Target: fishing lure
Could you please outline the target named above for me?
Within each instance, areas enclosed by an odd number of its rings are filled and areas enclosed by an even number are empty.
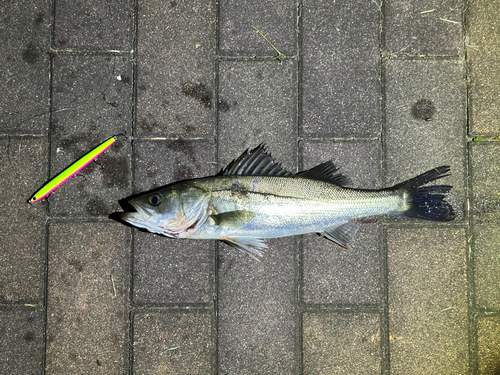
[[[73,163],[49,181],[29,199],[28,203],[36,202],[46,197],[93,161],[101,154],[109,148],[116,140],[117,136],[113,136],[100,144],[82,157]]]

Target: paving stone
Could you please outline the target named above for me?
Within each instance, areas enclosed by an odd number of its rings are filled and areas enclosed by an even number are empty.
[[[328,141],[306,140],[301,142],[302,166],[303,170],[309,169],[328,160],[332,160],[336,166],[340,168],[339,172],[348,177],[350,181],[348,186],[366,189],[378,189],[383,188],[380,177],[382,150],[380,141],[376,140],[372,141]]]
[[[500,21],[500,14],[498,10],[500,6],[500,0],[491,0],[486,2],[482,1],[468,1],[466,9],[466,28],[467,37],[466,41],[469,82],[469,120],[470,132],[474,135],[498,136],[500,132],[500,97],[498,88],[500,84],[500,72],[498,66],[498,56],[500,52],[500,46],[497,35],[498,25]]]
[[[385,140],[386,163],[385,186],[391,186],[438,166],[445,165],[451,166],[451,176],[439,181],[438,184],[449,184],[453,186],[448,199],[457,213],[457,220],[463,220],[463,208],[465,200],[464,166],[466,117],[465,110],[466,103],[465,98],[466,87],[463,72],[463,63],[459,61],[427,61],[404,60],[402,61],[387,61],[386,66],[386,118],[387,122]]]
[[[245,149],[254,147],[261,143],[265,142],[276,161],[281,162],[286,169],[295,170],[297,163],[296,99],[295,87],[296,83],[296,63],[292,61],[285,61],[281,64],[275,61],[221,61],[219,67],[219,129],[218,134],[219,166],[224,167],[232,160],[240,155]]]
[[[226,245],[221,245],[219,250],[218,271],[218,353],[220,374],[298,374],[298,349],[296,340],[298,324],[298,314],[295,299],[297,289],[295,278],[296,238],[268,239],[269,248],[265,252],[262,262],[258,262]]]
[[[55,4],[54,45],[56,49],[109,50],[124,50],[128,51],[132,49],[134,6],[131,0],[109,0],[105,1],[91,0],[74,2],[70,0],[56,0]]]
[[[495,375],[500,373],[500,364],[498,359],[500,358],[500,320],[498,316],[492,317],[481,317],[478,322],[478,366],[478,374],[483,375]]]
[[[280,52],[287,56],[296,55],[296,15],[297,5],[295,1],[289,0],[269,0],[259,1],[258,6],[253,2],[242,2],[238,0],[219,1],[219,54],[224,55],[263,56],[277,56],[276,52],[254,28],[258,29]]]
[[[150,304],[155,305],[162,304],[207,303],[212,301],[213,289],[212,272],[215,241],[203,240],[182,240],[170,239],[148,233],[137,231],[134,236],[134,258],[133,299],[135,304]]]
[[[179,140],[134,141],[135,159],[135,167],[134,192],[137,193],[157,188],[177,181],[208,176],[216,174],[215,161],[215,145],[214,141],[198,140],[193,141],[179,139]]]
[[[205,311],[167,310],[159,312],[136,312],[134,320],[134,357],[133,362],[134,374],[150,374],[203,375],[213,373],[214,347],[212,337],[212,315]]]
[[[472,249],[474,256],[475,299],[476,301],[476,307],[481,310],[492,311],[500,311],[500,291],[498,287],[500,284],[500,258],[498,254],[498,250],[500,246],[500,230],[497,224],[481,224],[473,226]]]
[[[163,136],[174,137],[213,137],[215,128],[214,113],[215,104],[213,100],[215,87],[214,83],[215,21],[213,1],[172,1],[150,0],[138,2],[137,78],[137,124],[136,135],[143,137]]]
[[[421,374],[423,368],[428,375],[449,373],[458,374],[467,374],[469,366],[468,359],[468,319],[466,260],[467,243],[464,230],[455,228],[428,228],[416,227],[387,228],[389,313],[391,374]]]
[[[54,176],[73,162],[111,136],[119,134],[130,134],[131,124],[132,71],[130,62],[124,57],[99,55],[57,55],[54,59],[53,86],[53,107],[58,109],[52,116],[51,155],[50,175]],[[131,151],[130,143],[121,137],[112,147],[98,158],[98,163],[92,163],[81,172],[87,178],[73,177],[50,198],[50,214],[60,216],[106,216],[119,209],[118,200],[130,192],[130,170],[129,163]]]
[[[376,224],[361,224],[354,245],[351,249],[345,249],[322,237],[312,234],[303,237],[303,303],[308,304],[332,304],[340,306],[363,305],[379,305],[381,300],[380,281],[381,277],[380,250],[380,226]]]
[[[305,313],[303,317],[303,327],[304,331],[303,344],[303,375],[324,374],[376,374],[381,372],[380,326],[378,314],[350,313],[323,313]]]
[[[148,233],[136,231],[134,237],[134,280],[133,295],[134,303],[139,304],[207,303],[212,300],[213,284],[212,272],[215,241],[205,240],[175,240]],[[211,141],[138,141],[134,142],[135,152],[135,173],[134,192],[141,192],[162,186],[180,180],[202,177],[215,174],[215,144]]]
[[[500,144],[489,142],[474,142],[470,147],[471,173],[470,181],[472,186],[471,211],[473,221],[477,223],[500,223],[500,197],[498,193],[498,187],[500,183],[499,172],[500,174]]]
[[[42,251],[45,234],[45,207],[43,203],[30,206],[27,202],[33,193],[44,184],[47,174],[47,168],[43,162],[48,152],[48,148],[45,139],[22,137],[9,137],[0,139],[0,180],[2,184],[0,190],[0,200],[2,204],[2,214],[0,218],[0,303],[22,302],[27,303],[37,303],[43,300],[42,264],[43,260]]]
[[[362,222],[353,249],[344,249],[324,238],[314,235],[308,235],[303,237],[303,302],[309,304],[317,304],[328,303],[340,305],[375,305],[380,303],[380,261],[380,238],[379,227],[376,223],[369,224],[365,221],[379,221],[375,217]],[[341,168],[340,172],[349,177],[352,186],[360,188],[380,188],[381,145],[379,141],[302,141],[301,146],[303,169],[308,169],[327,160],[333,160],[335,164]]]
[[[448,54],[461,54],[463,47],[462,18],[462,2],[458,0],[419,0],[413,1],[397,0],[384,1],[384,11],[383,26],[385,33],[384,50],[393,53],[424,54],[435,54],[439,55]]]
[[[33,134],[46,135],[48,130],[49,114],[49,86],[50,80],[48,47],[50,42],[51,30],[50,26],[51,2],[47,0],[29,0],[21,2],[3,2],[0,11],[0,49],[2,53],[0,59],[2,67],[0,71],[0,89],[2,93],[2,99],[0,103],[0,134]]]
[[[380,58],[379,9],[375,1],[338,2],[318,0],[308,0],[303,2],[302,15],[302,95],[301,99],[302,115],[302,132],[303,136],[326,137],[377,137],[380,133]]]
[[[24,309],[12,309],[0,310],[0,333],[1,337],[0,344],[0,373],[9,375],[43,374],[43,355],[44,341],[43,332],[44,328],[43,317],[43,313],[40,308],[32,309]]]
[[[130,231],[124,226],[113,222],[99,223],[74,222],[76,223],[54,223],[50,224],[49,244],[47,315],[47,337],[46,374],[124,374],[128,365],[128,313],[127,309],[129,292],[127,279],[128,269],[128,250],[130,246]]]

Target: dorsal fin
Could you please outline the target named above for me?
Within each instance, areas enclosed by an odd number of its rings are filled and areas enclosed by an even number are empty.
[[[340,186],[344,186],[350,184],[350,179],[347,177],[339,173],[337,173],[339,169],[332,161],[327,161],[317,166],[305,171],[300,172],[296,175],[303,178],[306,178],[328,182]]]
[[[264,143],[249,151],[248,148],[241,156],[234,160],[225,168],[218,173],[218,176],[232,176],[236,175],[245,176],[290,176],[294,174],[285,169],[278,163],[274,161],[269,153],[268,153]]]

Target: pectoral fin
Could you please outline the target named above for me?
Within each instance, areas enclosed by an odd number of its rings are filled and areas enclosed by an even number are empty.
[[[337,226],[326,229],[323,233],[324,236],[330,240],[347,249],[353,246],[355,236],[360,227],[356,223],[348,222]]]
[[[241,227],[249,222],[255,215],[252,211],[237,210],[239,211],[231,211],[223,213],[209,216],[213,221],[215,225],[227,228],[237,228]]]
[[[260,260],[255,256],[262,257],[261,250],[267,248],[267,244],[261,239],[253,237],[227,237],[222,241],[238,250],[248,255],[254,259]]]

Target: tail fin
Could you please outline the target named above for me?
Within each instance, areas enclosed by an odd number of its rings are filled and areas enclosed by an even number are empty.
[[[455,217],[455,212],[449,203],[444,200],[447,193],[451,190],[452,186],[446,185],[427,186],[425,187],[421,186],[428,183],[447,176],[450,170],[450,166],[441,166],[426,172],[414,178],[394,186],[394,189],[404,189],[408,194],[408,208],[401,215],[407,217],[417,218],[434,221],[452,221]]]

